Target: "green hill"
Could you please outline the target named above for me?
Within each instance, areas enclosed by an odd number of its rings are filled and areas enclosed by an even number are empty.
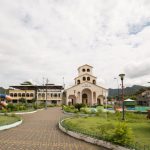
[[[133,95],[137,92],[142,88],[146,88],[146,87],[138,85],[134,85],[131,87],[126,87],[124,90],[124,95],[127,96]],[[110,97],[114,97],[118,96],[118,89],[111,89],[110,87],[108,95]],[[119,89],[119,93],[121,94],[121,89]]]

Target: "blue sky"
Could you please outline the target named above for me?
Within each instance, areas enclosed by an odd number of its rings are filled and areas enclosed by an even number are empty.
[[[150,81],[150,22],[150,0],[76,0],[12,0],[0,0],[0,66],[1,70],[0,77],[0,86],[8,87],[9,85],[18,84],[26,80],[30,80],[34,83],[41,84],[43,77],[47,77],[51,83],[62,84],[62,78],[64,77],[67,88],[73,84],[74,84],[74,79],[77,75],[77,68],[84,64],[88,64],[94,66],[94,75],[98,77],[98,84],[114,88],[118,86],[114,79],[118,74],[122,72],[126,74],[125,85],[128,86],[135,84],[147,85],[147,82]]]

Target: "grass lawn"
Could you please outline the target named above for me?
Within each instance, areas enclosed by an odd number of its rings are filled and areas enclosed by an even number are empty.
[[[34,108],[30,108],[25,110],[11,111],[10,112],[8,111],[7,113],[13,113],[26,112],[31,112],[36,110]],[[0,109],[0,113],[6,113],[4,112],[1,110]]]
[[[99,116],[89,117],[77,117],[65,120],[63,123],[64,126],[70,127],[70,129],[81,131],[83,134],[84,132],[85,131],[91,133],[95,133],[99,134],[102,127],[106,127],[102,129],[105,130],[106,130],[107,134],[111,134],[113,126],[116,126],[119,122],[123,122],[121,120],[121,113],[112,114],[108,113],[109,114],[104,113],[100,113]],[[150,146],[150,141],[149,143],[150,137],[150,120],[147,120],[146,117],[146,113],[145,115],[141,114],[127,113],[126,116],[126,121],[125,121],[128,127],[131,128],[133,133],[135,142],[137,142],[141,145],[145,145]],[[106,131],[102,131],[100,132],[104,132]]]
[[[16,122],[20,120],[20,118],[16,116],[10,116],[4,115],[0,115],[0,126],[11,124]]]

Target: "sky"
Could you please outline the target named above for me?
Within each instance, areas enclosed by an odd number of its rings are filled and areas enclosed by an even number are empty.
[[[63,84],[63,77],[66,87],[69,87],[74,84],[74,78],[78,75],[77,68],[82,65],[88,64],[94,67],[93,70],[94,74],[98,79],[98,84],[107,88],[117,88],[117,80],[113,80],[117,77],[120,84],[120,80],[118,76],[121,73],[125,73],[125,86],[140,85],[150,86],[147,82],[150,82],[150,0],[12,0],[0,0],[0,69],[0,86],[8,88],[11,85],[17,85],[25,81],[30,81],[36,84],[42,84],[47,77],[50,83],[59,84],[59,85]]]

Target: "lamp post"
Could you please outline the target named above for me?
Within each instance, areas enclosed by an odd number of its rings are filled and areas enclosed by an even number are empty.
[[[124,105],[124,87],[123,82],[125,75],[126,74],[119,74],[121,80],[122,86],[122,120],[125,120],[125,116]]]

